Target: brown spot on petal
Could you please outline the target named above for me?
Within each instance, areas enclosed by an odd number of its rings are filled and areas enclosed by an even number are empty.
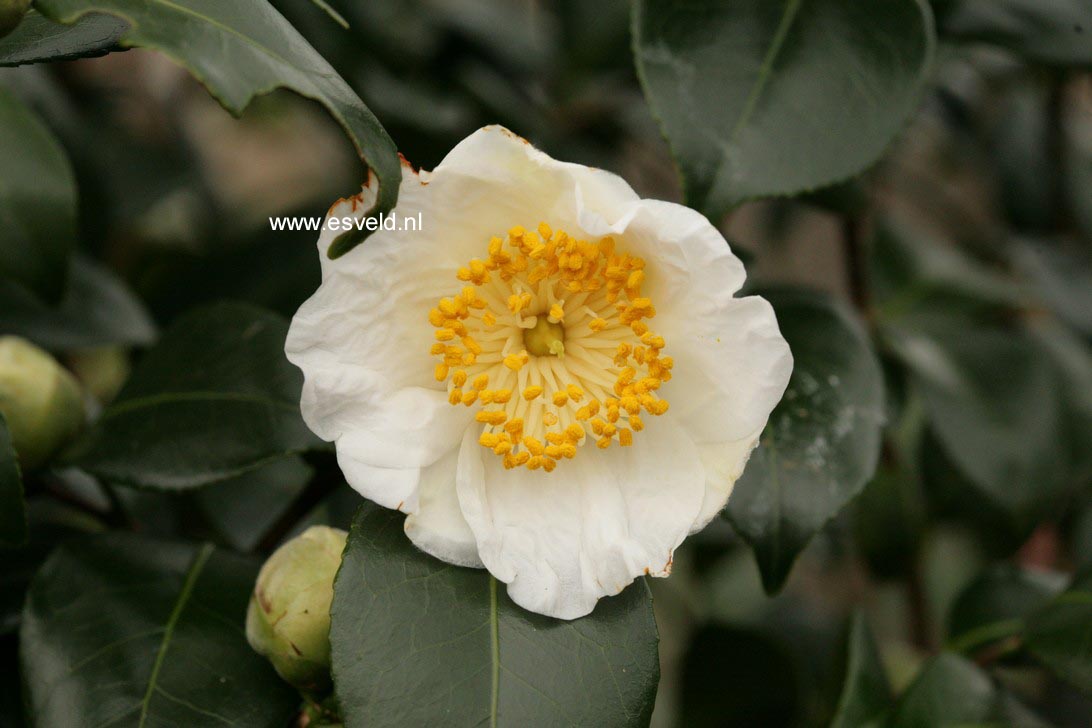
[[[400,501],[398,505],[396,506],[396,510],[397,510],[401,511],[404,504],[404,501]]]
[[[497,125],[491,125],[486,128],[497,128],[502,134],[519,141],[529,146],[532,144],[526,139],[503,126]]]
[[[295,651],[298,656],[302,656],[302,652],[293,642],[289,641],[291,648]]]
[[[647,576],[650,576],[651,574],[650,569],[651,568],[646,566],[644,570],[644,574]]]
[[[262,589],[256,589],[255,594],[262,610],[268,614],[272,610],[272,605]]]
[[[673,552],[669,554],[669,557],[662,571],[663,571],[664,575],[670,575],[673,565]]]
[[[401,152],[398,152],[398,156],[400,160],[402,166],[408,168],[412,172],[417,175],[419,169],[412,164]]]

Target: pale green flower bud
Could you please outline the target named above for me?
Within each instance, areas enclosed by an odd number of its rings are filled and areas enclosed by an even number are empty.
[[[74,377],[49,354],[26,340],[13,336],[0,337],[0,412],[6,421],[14,447],[23,467],[28,470],[41,466],[63,445],[67,443],[83,426],[85,415],[84,404],[80,388]]]
[[[340,563],[347,536],[346,531],[322,526],[313,526],[275,551],[261,568],[249,605],[246,626],[247,638],[252,648],[267,658],[285,681],[308,693],[322,693],[330,688],[330,606],[333,594],[333,580]]]
[[[121,389],[128,377],[131,369],[128,352],[120,347],[102,347],[73,352],[68,358],[69,368],[84,387],[99,403],[106,404],[112,401]]]
[[[29,9],[31,0],[0,0],[0,37],[4,37],[17,27]]]

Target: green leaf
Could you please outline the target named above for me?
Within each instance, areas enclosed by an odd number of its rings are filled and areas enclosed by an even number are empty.
[[[299,698],[247,644],[243,629],[247,604],[259,564],[203,545],[177,544],[122,534],[110,534],[71,542],[60,547],[38,573],[28,595],[20,637],[23,671],[32,715],[39,726],[126,725],[174,727],[229,725],[283,728],[294,713]]]
[[[1028,304],[1032,299],[1031,291],[999,271],[986,267],[953,245],[944,243],[908,226],[884,219],[873,239],[871,260],[870,281],[878,303],[881,323],[910,316],[928,317],[941,306],[933,306],[933,310],[924,310],[940,299],[952,303],[949,309],[976,311],[980,309],[1014,309]]]
[[[377,119],[339,75],[266,0],[151,0],[142,3],[131,0],[37,0],[36,7],[52,20],[70,25],[89,12],[105,13],[123,19],[129,26],[118,41],[122,46],[151,48],[161,51],[189,70],[229,112],[239,115],[254,97],[283,87],[322,104],[348,135],[362,160],[376,176],[380,188],[371,215],[390,211],[397,201],[402,168],[394,144]],[[342,234],[329,249],[332,257],[345,253],[368,236],[368,230]]]
[[[917,679],[907,689],[886,724],[892,728],[919,728],[923,726],[951,726],[990,723],[1020,726],[1024,728],[1047,725],[1011,696],[994,683],[987,674],[971,662],[950,653],[942,653],[926,663]]]
[[[800,657],[766,631],[752,628],[712,623],[695,630],[683,658],[679,678],[678,725],[687,728],[749,728],[755,726],[805,726],[807,673],[802,669]]]
[[[21,619],[25,594],[35,573],[58,544],[67,539],[101,531],[104,527],[100,521],[85,512],[66,505],[51,497],[38,497],[27,502],[26,507],[29,526],[29,537],[26,544],[18,548],[7,548],[0,544],[0,562],[5,566],[0,572],[0,637],[18,630]]]
[[[879,724],[881,718],[891,705],[892,694],[874,638],[862,614],[857,612],[852,619],[848,639],[848,655],[845,678],[835,717],[831,723],[831,728],[857,728],[861,726]]]
[[[21,472],[10,434],[2,414],[0,414],[0,546],[20,546],[27,540],[27,520]]]
[[[1020,55],[1042,64],[1062,66],[1092,66],[1092,6],[1084,0],[952,0],[940,15],[940,26],[944,34],[961,40],[986,42],[1008,48]]]
[[[948,620],[951,650],[967,653],[985,645],[1017,634],[1023,627],[1025,617],[1048,601],[1060,591],[1064,585],[1053,574],[1021,570],[1005,563],[994,566],[974,580],[958,597],[952,607]]]
[[[117,50],[123,50],[116,44],[127,27],[126,23],[113,16],[96,14],[89,14],[79,19],[75,24],[68,26],[53,22],[39,13],[32,10],[10,35],[0,39],[0,66],[17,66],[27,64],[72,60],[80,58],[98,56]]]
[[[1076,578],[1070,588],[1042,609],[1028,617],[1025,641],[1028,650],[1061,677],[1087,693],[1092,694],[1092,571],[1085,571]]]
[[[313,474],[313,470],[300,457],[292,456],[281,459],[232,479],[199,490],[194,496],[199,509],[207,521],[212,524],[227,543],[239,551],[248,552],[256,548],[267,531],[274,526],[304,489]]]
[[[0,185],[0,277],[12,279],[50,302],[59,300],[64,290],[69,256],[76,238],[76,194],[74,174],[64,151],[48,129],[6,89],[0,88]]]
[[[183,490],[242,475],[267,463],[322,445],[304,425],[298,408],[303,376],[282,355],[288,324],[281,317],[247,305],[223,304],[198,309],[179,319],[135,368],[124,388],[68,460],[110,483],[169,490]]]
[[[592,615],[573,621],[555,620],[521,610],[508,599],[503,588],[486,571],[452,566],[416,550],[404,535],[400,513],[364,506],[355,519],[335,585],[331,633],[333,672],[336,691],[347,726],[466,725],[518,726],[543,725],[648,725],[659,676],[656,627],[647,585],[635,584],[618,596],[602,600]]]
[[[884,393],[881,369],[864,329],[844,307],[819,294],[787,290],[768,294],[794,358],[794,370],[784,397],[775,409],[754,453],[730,497],[726,514],[739,533],[753,547],[767,592],[780,590],[796,558],[813,536],[860,492],[876,470],[884,412]]]
[[[755,197],[795,194],[842,181],[857,174],[877,160],[914,111],[931,66],[935,43],[932,14],[925,0],[880,0],[865,4],[831,0],[733,0],[715,3],[680,0],[638,0],[634,5],[633,25],[634,51],[645,94],[668,139],[681,172],[689,204],[715,219],[738,203]]]
[[[49,350],[67,350],[108,345],[146,345],[154,341],[157,333],[156,326],[140,301],[113,272],[78,254],[73,257],[66,292],[57,307],[45,304],[12,282],[0,280],[0,330],[22,336]]]
[[[913,325],[889,325],[884,331],[886,340],[911,371],[913,384],[921,393],[933,429],[947,455],[992,504],[1003,511],[1015,531],[1025,533],[1054,508],[1068,485],[1069,455],[1064,413],[1060,402],[1058,374],[1042,348],[1024,330],[975,324],[959,319],[939,318],[926,322],[923,318]]]

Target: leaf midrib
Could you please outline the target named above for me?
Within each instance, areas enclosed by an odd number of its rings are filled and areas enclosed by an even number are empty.
[[[740,116],[733,128],[728,139],[729,144],[734,142],[745,125],[749,122],[755,111],[762,94],[767,86],[772,74],[773,66],[777,59],[800,10],[803,0],[787,0],[781,19],[770,46],[759,69],[759,73],[752,87]]]
[[[170,646],[174,631],[183,611],[191,596],[197,581],[214,549],[211,544],[204,544],[195,556],[188,570],[181,590],[165,626],[164,631],[149,678],[147,687],[141,703],[141,710],[138,728],[145,728],[152,697],[157,688],[159,673]]]

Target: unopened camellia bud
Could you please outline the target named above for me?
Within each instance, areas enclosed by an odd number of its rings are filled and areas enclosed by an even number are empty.
[[[333,582],[346,542],[347,532],[323,526],[313,526],[275,551],[261,569],[248,608],[246,631],[250,646],[268,659],[282,678],[302,691],[319,695],[330,688],[330,609],[333,593]]]
[[[0,38],[7,35],[18,26],[29,9],[31,0],[0,0]]]
[[[81,390],[73,376],[48,353],[22,338],[4,335],[0,340],[0,411],[7,424],[15,450],[23,467],[29,470],[40,466],[79,431],[84,422],[85,412]]]

